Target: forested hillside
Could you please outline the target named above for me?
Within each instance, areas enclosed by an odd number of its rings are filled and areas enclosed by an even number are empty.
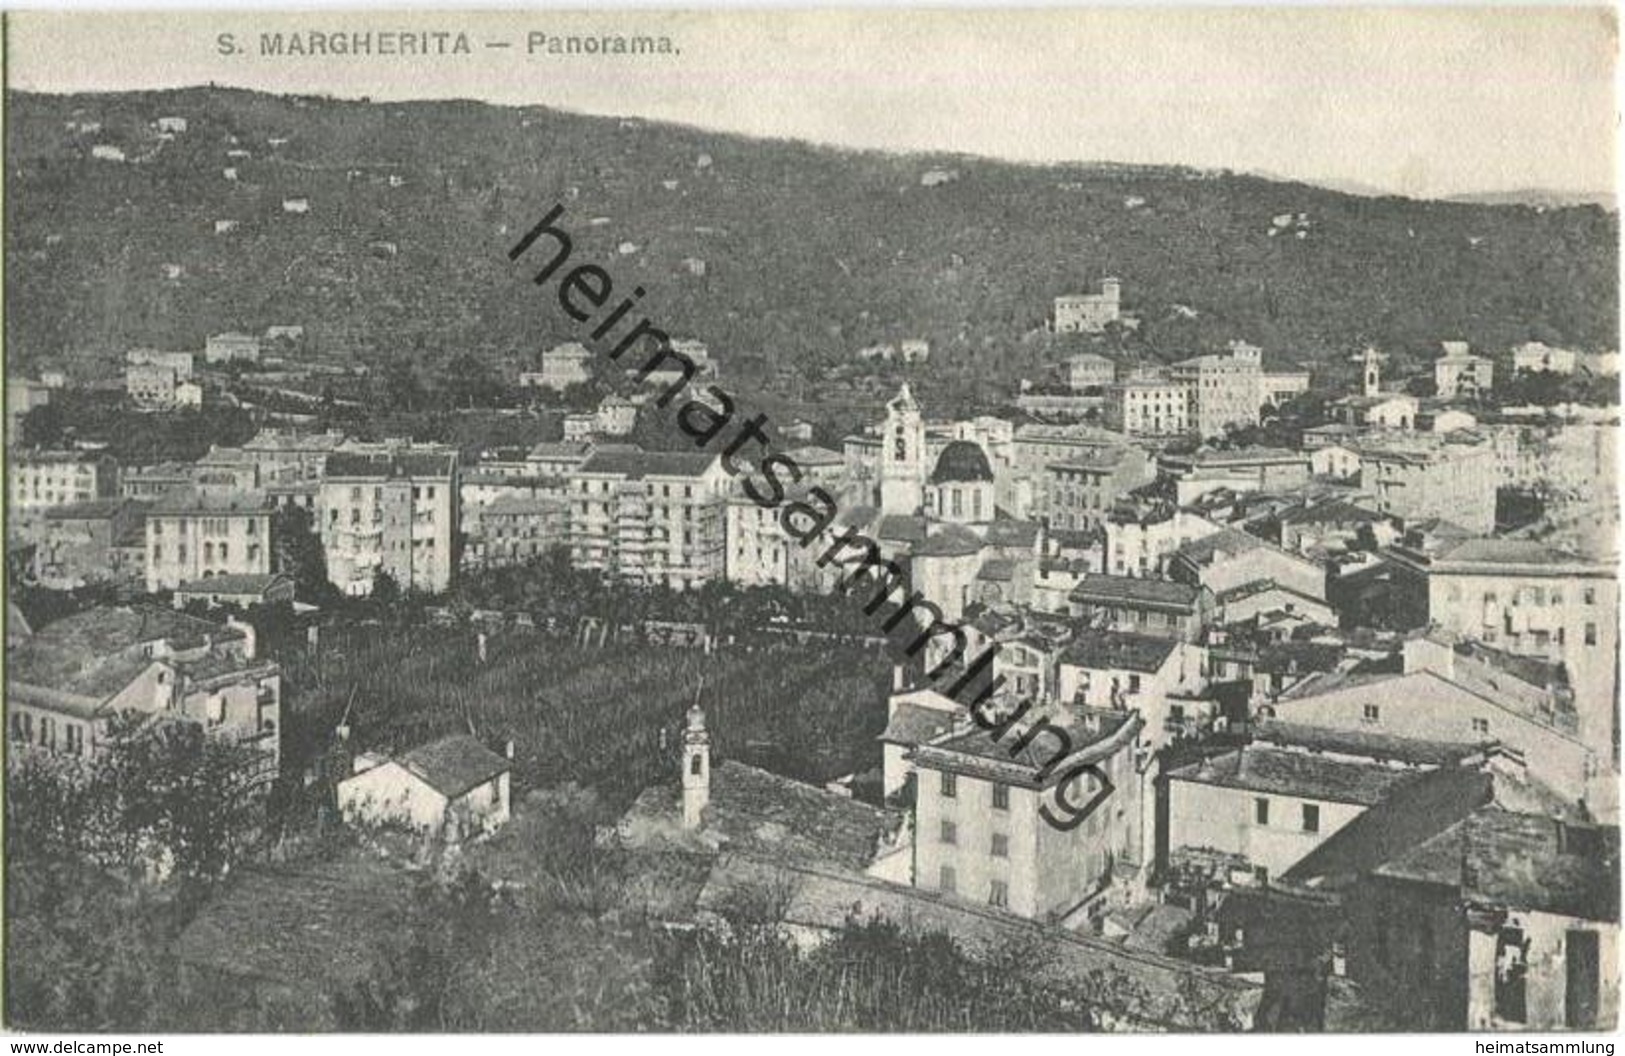
[[[1453,336],[1493,351],[1532,337],[1584,347],[1611,345],[1617,328],[1617,215],[1595,206],[1554,209],[1374,198],[1233,174],[1110,166],[1023,166],[967,157],[888,156],[734,137],[682,127],[457,101],[377,104],[199,88],[167,92],[70,96],[8,95],[7,352],[13,370],[61,362],[103,369],[132,343],[197,349],[208,332],[303,323],[317,351],[375,362],[406,354],[428,371],[467,351],[511,375],[552,342],[585,336],[505,258],[509,244],[558,200],[565,202],[578,257],[599,259],[622,286],[640,283],[650,291],[640,307],[674,333],[706,340],[731,376],[773,389],[791,372],[812,380],[865,344],[914,336],[932,340],[934,384],[1011,383],[1054,347],[1037,336],[1054,295],[1095,290],[1102,275],[1120,276],[1127,308],[1144,320],[1127,351],[1166,359],[1242,337],[1265,347],[1267,363],[1337,362],[1368,340],[1413,363]],[[187,131],[162,140],[150,123],[167,114],[186,118]],[[127,161],[92,159],[96,144],[121,147]],[[308,214],[283,212],[291,197],[308,198]]]

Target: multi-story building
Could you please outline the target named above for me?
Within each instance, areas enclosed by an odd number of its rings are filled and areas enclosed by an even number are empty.
[[[990,731],[963,725],[914,748],[910,758],[915,769],[914,886],[1045,922],[1078,915],[1099,919],[1124,878],[1135,876],[1149,861],[1150,842],[1139,807],[1134,748],[1144,722],[1134,711],[1072,707],[1054,709],[995,738]],[[1115,790],[1071,829],[1048,821],[1071,822],[1074,811],[1056,801],[1064,795],[1068,804],[1081,807],[1098,794],[1101,773]],[[1022,744],[1023,732],[1036,727],[1030,741]],[[1094,773],[1079,777],[1079,767],[1094,767]]]
[[[706,453],[645,451],[634,448],[600,448],[569,475],[571,559],[577,567],[593,569],[639,582],[685,589],[723,577],[725,570],[725,496],[730,478],[718,455]]]
[[[1447,632],[1471,638],[1516,655],[1537,657],[1566,665],[1586,740],[1599,746],[1615,743],[1619,593],[1614,566],[1563,552],[1535,541],[1491,538],[1433,538],[1413,530],[1387,552],[1407,611]]]
[[[1372,496],[1378,512],[1412,523],[1433,518],[1448,520],[1477,535],[1489,535],[1494,529],[1499,472],[1493,446],[1475,435],[1455,433],[1393,435],[1363,438],[1352,445],[1361,462],[1359,489]]]
[[[1134,435],[1169,436],[1185,434],[1191,428],[1189,399],[1186,384],[1167,378],[1143,377],[1115,383],[1106,388],[1105,420],[1110,429]]]
[[[1486,358],[1471,354],[1467,342],[1447,341],[1442,343],[1443,353],[1434,365],[1436,392],[1439,397],[1447,399],[1489,391],[1493,383],[1493,362]]]
[[[1108,324],[1118,321],[1121,317],[1121,281],[1109,276],[1101,281],[1101,293],[1065,295],[1055,298],[1053,312],[1053,330],[1057,333],[1102,333]]]
[[[1223,435],[1228,426],[1257,426],[1264,397],[1261,376],[1261,349],[1243,342],[1232,342],[1227,353],[1202,355],[1179,362],[1169,368],[1169,378],[1185,387],[1189,399],[1188,426],[1204,437]]]
[[[401,588],[435,594],[448,589],[457,561],[459,499],[457,454],[399,446],[393,449],[339,450],[328,457],[319,495],[317,518],[331,583],[351,596],[370,594],[378,573],[388,574]]]
[[[1129,444],[1116,447],[1096,449],[1087,457],[1052,463],[1045,468],[1039,502],[1032,514],[1046,520],[1052,530],[1075,531],[1100,527],[1120,499],[1152,478],[1154,473],[1143,449]]]
[[[145,499],[154,498],[168,491],[190,487],[194,484],[197,470],[194,464],[183,462],[164,462],[151,465],[127,468],[120,474],[119,492],[122,497]]]
[[[61,450],[23,451],[8,452],[6,469],[10,480],[10,501],[8,513],[13,517],[59,506],[113,497],[119,492],[117,463],[107,455],[88,452]]]
[[[165,493],[153,500],[146,521],[146,589],[150,592],[174,589],[184,582],[224,574],[257,574],[271,571],[271,510],[262,492],[214,493],[185,489]]]
[[[248,625],[230,621],[220,624],[158,607],[106,607],[87,610],[60,619],[7,645],[6,711],[12,745],[88,759],[100,753],[113,738],[130,735],[114,723],[116,717],[132,711],[152,722],[181,722],[202,728],[208,735],[260,750],[251,777],[264,782],[275,778],[279,759],[281,684],[278,664],[258,657],[255,632]]]
[[[1403,644],[1400,671],[1353,676],[1339,670],[1316,674],[1281,693],[1269,707],[1282,723],[1421,741],[1478,746],[1492,741],[1515,752],[1533,778],[1571,800],[1585,799],[1610,815],[1617,796],[1609,779],[1610,740],[1608,735],[1582,737],[1577,702],[1553,665],[1536,665],[1472,643],[1454,644],[1436,632],[1412,637]]]

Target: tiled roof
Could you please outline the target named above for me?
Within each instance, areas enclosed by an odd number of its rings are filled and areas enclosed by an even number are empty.
[[[977,577],[980,580],[991,582],[1010,582],[1014,581],[1015,563],[1009,559],[999,558],[992,558],[983,562]]]
[[[157,606],[97,607],[49,623],[25,641],[8,647],[6,658],[8,691],[13,683],[25,683],[75,695],[103,699],[125,688],[131,680],[152,662],[136,647],[162,639],[181,649],[203,645],[206,636],[221,641],[241,639],[242,631]]]
[[[1619,831],[1616,826],[1571,827],[1555,819],[1485,807],[1377,869],[1378,876],[1460,889],[1464,896],[1478,902],[1596,920],[1619,921]]]
[[[1176,643],[1171,639],[1129,633],[1085,630],[1063,649],[1060,658],[1061,663],[1095,670],[1110,669],[1151,673],[1160,670],[1176,648]]]
[[[1341,755],[1363,756],[1378,761],[1390,760],[1419,765],[1453,765],[1468,756],[1483,750],[1483,745],[1408,738],[1390,734],[1316,726],[1279,721],[1267,720],[1254,726],[1253,735],[1255,741]]]
[[[1031,549],[1038,538],[1039,527],[1035,522],[1005,517],[997,517],[987,525],[986,540],[990,546]]]
[[[1381,801],[1393,786],[1416,776],[1416,771],[1399,770],[1377,763],[1347,762],[1295,751],[1249,746],[1171,771],[1170,779],[1242,790],[1369,806]]]
[[[1196,566],[1204,566],[1212,562],[1220,554],[1228,556],[1242,554],[1261,549],[1277,549],[1265,540],[1246,532],[1228,527],[1221,527],[1218,531],[1180,546],[1174,555]]]
[[[701,477],[716,461],[719,456],[713,453],[673,451],[650,451],[623,447],[611,448],[606,447],[595,450],[575,472],[582,474],[601,474],[623,476],[633,479],[655,476],[668,477]]]
[[[876,529],[876,537],[881,540],[912,542],[919,542],[926,537],[927,526],[924,518],[912,515],[896,514],[888,514],[880,517]]]
[[[1193,607],[1199,595],[1199,588],[1188,584],[1166,580],[1098,574],[1088,576],[1071,591],[1070,598],[1078,601],[1160,606]]]
[[[802,466],[821,466],[844,465],[844,457],[841,453],[825,448],[817,446],[805,446],[785,451],[786,456],[792,459]]]
[[[454,798],[488,781],[511,768],[511,761],[487,748],[474,737],[464,734],[449,736],[414,749],[397,758],[399,764],[447,797]]]
[[[414,478],[448,478],[452,473],[456,456],[448,454],[423,452],[368,453],[339,451],[328,456],[325,471],[327,478],[378,478],[391,479]]]
[[[1383,515],[1343,499],[1331,500],[1292,508],[1279,513],[1278,518],[1282,524],[1336,524],[1356,522],[1373,522],[1383,520]]]

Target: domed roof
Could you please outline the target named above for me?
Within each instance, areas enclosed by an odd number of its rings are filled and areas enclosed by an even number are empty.
[[[932,472],[929,483],[935,485],[947,483],[984,482],[993,482],[994,476],[986,456],[979,444],[966,440],[958,440],[950,443],[943,449]]]

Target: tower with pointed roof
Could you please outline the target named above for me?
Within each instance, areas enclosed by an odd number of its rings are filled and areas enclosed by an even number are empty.
[[[920,410],[905,381],[897,395],[887,405],[880,464],[880,504],[883,514],[914,514],[922,505],[926,477],[924,425]]]

